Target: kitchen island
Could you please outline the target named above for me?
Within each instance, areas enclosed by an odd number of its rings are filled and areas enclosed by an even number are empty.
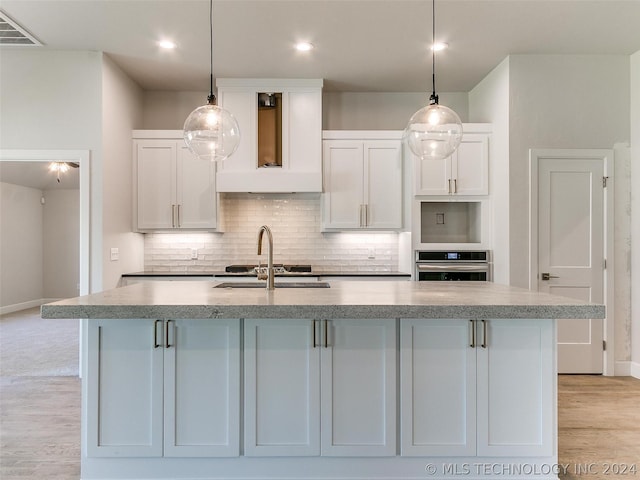
[[[138,284],[42,306],[43,318],[83,318],[83,360],[82,479],[321,479],[498,478],[557,478],[556,351],[555,318],[604,318],[604,306],[489,283],[473,282],[356,282],[333,282],[329,288],[217,288],[218,282],[159,282]]]

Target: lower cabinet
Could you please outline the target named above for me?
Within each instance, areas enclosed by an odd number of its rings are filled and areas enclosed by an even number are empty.
[[[269,320],[256,320],[246,319],[244,331],[245,373],[245,456],[396,456],[396,319],[322,321],[287,319]]]
[[[168,478],[315,478],[320,471],[324,478],[416,478],[416,469],[428,464],[438,479],[484,461],[541,467],[557,463],[556,410],[555,322],[551,320],[373,319],[310,320],[302,319],[88,320],[85,332],[84,432],[83,479]]]
[[[143,319],[113,320],[89,320],[88,341],[87,407],[85,413],[87,455],[98,457],[209,457],[239,455],[240,412],[240,320],[171,320],[167,321]]]
[[[534,457],[553,457],[556,453],[555,411],[556,381],[553,346],[554,338],[554,324],[552,320],[490,320],[486,321],[403,319],[400,326],[401,346],[401,455],[406,456]]]

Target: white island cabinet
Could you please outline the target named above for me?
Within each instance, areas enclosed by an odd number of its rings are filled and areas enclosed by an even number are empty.
[[[587,319],[604,317],[604,306],[485,282],[332,282],[329,288],[216,288],[218,281],[142,283],[42,306],[43,318],[82,318],[85,325],[81,468],[83,480],[167,479],[182,480],[370,479],[375,480],[430,478],[445,479],[459,474],[469,478],[557,479],[556,345],[555,326],[557,318]]]
[[[253,456],[393,456],[396,452],[396,321],[391,319],[363,321],[344,319],[328,321],[304,320],[252,320],[245,320],[245,454]]]
[[[235,456],[239,455],[239,401],[240,381],[239,320],[224,320],[208,323],[185,319],[169,320],[132,319],[128,320],[98,320],[89,322],[88,335],[88,350],[92,352],[88,357],[87,428],[87,455],[99,457],[204,457]]]
[[[555,375],[555,363],[551,348],[555,340],[553,320],[439,320],[407,319],[401,321],[401,341],[402,455],[424,456],[549,457],[555,453],[554,433],[550,428],[554,421]]]

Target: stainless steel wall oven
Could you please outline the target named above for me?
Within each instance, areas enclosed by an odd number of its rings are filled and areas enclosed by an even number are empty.
[[[490,252],[486,250],[478,251],[463,251],[440,250],[436,251],[416,251],[415,272],[415,281],[491,281],[491,273]]]

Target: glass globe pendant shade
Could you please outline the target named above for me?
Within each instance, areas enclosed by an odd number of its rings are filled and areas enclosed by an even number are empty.
[[[215,104],[211,103],[197,108],[186,119],[184,125],[184,140],[189,149],[199,158],[212,161],[220,161],[225,159],[235,152],[239,145],[240,137],[238,122],[231,113]]]
[[[434,102],[416,112],[410,119],[404,133],[405,139],[411,151],[421,159],[434,160],[448,158],[458,147],[462,139],[462,123],[459,117],[452,109]]]

